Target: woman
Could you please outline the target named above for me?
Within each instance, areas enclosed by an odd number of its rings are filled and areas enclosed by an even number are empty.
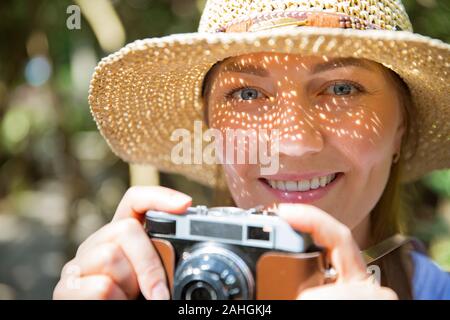
[[[425,256],[406,246],[386,256],[380,265],[383,276],[382,286],[370,280],[360,250],[367,249],[399,231],[399,181],[411,181],[434,169],[449,167],[448,74],[450,64],[449,45],[413,33],[407,16],[400,1],[227,1],[209,0],[204,10],[198,34],[177,35],[135,42],[100,62],[91,84],[90,104],[99,128],[114,152],[126,161],[150,163],[165,171],[179,173],[217,189],[228,188],[237,207],[248,208],[258,206],[273,208],[297,230],[311,234],[316,244],[326,248],[337,275],[337,282],[303,290],[299,299],[398,299],[450,299],[450,277]],[[92,235],[80,246],[75,258],[66,265],[54,293],[54,298],[111,299],[134,299],[140,292],[148,299],[168,299],[169,293],[161,262],[142,226],[143,214],[150,209],[181,213],[191,204],[190,196],[162,187],[133,187],[124,195],[111,222]],[[205,164],[194,156],[194,163],[173,163],[174,133],[176,129],[192,129],[195,119],[223,134],[235,129],[269,130],[270,142],[277,142],[278,172],[264,175],[261,162],[225,162],[222,153],[216,153],[224,165]],[[245,140],[243,150],[248,151],[253,147]]]

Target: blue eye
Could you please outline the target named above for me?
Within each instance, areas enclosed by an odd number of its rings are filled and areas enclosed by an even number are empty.
[[[328,94],[342,96],[348,95],[355,94],[362,91],[361,89],[354,85],[350,83],[346,82],[337,82],[332,85],[326,88],[325,93]]]
[[[233,99],[234,98],[242,100],[252,100],[257,99],[261,97],[261,93],[257,90],[252,88],[243,88],[232,92]]]

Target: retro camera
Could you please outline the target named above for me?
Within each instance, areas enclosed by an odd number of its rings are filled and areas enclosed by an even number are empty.
[[[172,298],[178,300],[290,299],[294,299],[304,288],[323,284],[325,280],[324,256],[321,250],[314,246],[309,236],[295,231],[282,219],[273,213],[255,209],[245,210],[233,207],[221,207],[209,208],[205,206],[189,207],[184,214],[178,215],[149,210],[146,214],[145,228],[161,258],[167,275]]]

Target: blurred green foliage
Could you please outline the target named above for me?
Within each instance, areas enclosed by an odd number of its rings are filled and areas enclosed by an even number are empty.
[[[443,40],[445,42],[450,43],[450,1],[446,0],[402,0],[403,3],[409,15],[413,25],[414,32],[429,36],[430,37]]]
[[[448,170],[444,170],[442,171],[437,171],[430,174],[428,176],[423,179],[423,181],[429,188],[433,190],[442,197],[445,197],[450,198],[450,171]]]
[[[0,257],[0,297],[35,298],[49,298],[63,263],[73,255],[78,243],[109,220],[128,185],[128,166],[112,154],[99,134],[90,114],[87,100],[89,80],[98,59],[108,54],[100,46],[96,32],[83,14],[80,29],[70,30],[66,27],[67,7],[75,3],[67,0],[1,0],[0,5]],[[126,43],[141,38],[161,36],[175,33],[196,31],[204,0],[116,0],[111,2],[126,35]],[[450,219],[450,170],[430,174],[410,187],[414,195],[411,216],[410,231],[428,245],[433,258],[444,267],[450,268],[450,240],[448,228]],[[450,0],[404,0],[404,4],[411,18],[416,32],[450,42]],[[192,193],[196,203],[207,203],[211,197],[211,191],[181,177],[162,174],[162,184]]]

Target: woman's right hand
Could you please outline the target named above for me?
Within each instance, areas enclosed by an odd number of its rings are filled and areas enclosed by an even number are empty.
[[[158,210],[173,213],[182,213],[190,206],[192,200],[189,196],[174,190],[157,186],[151,187],[132,187],[125,194],[118,206],[112,221],[93,234],[79,246],[75,257],[65,265],[61,274],[61,278],[56,287],[53,294],[53,299],[135,299],[141,292],[146,299],[169,299],[170,295],[166,283],[165,272],[158,255],[143,227],[144,214],[148,210]]]

